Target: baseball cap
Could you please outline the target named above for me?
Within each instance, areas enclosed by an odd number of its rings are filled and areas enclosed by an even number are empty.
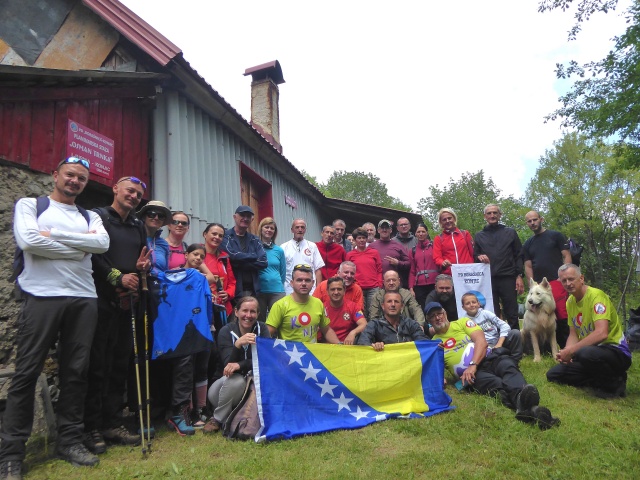
[[[254,216],[254,212],[251,207],[244,205],[242,205],[238,207],[237,208],[235,212],[236,214],[249,213]]]
[[[442,305],[438,302],[430,302],[425,305],[424,311],[425,315],[427,315],[428,316],[431,311],[436,309],[440,310],[443,309]]]
[[[394,224],[391,221],[384,219],[378,223],[378,228],[385,224],[386,224],[390,227]]]

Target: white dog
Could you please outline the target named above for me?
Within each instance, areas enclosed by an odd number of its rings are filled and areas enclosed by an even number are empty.
[[[552,293],[551,287],[545,276],[540,284],[536,283],[533,279],[530,279],[530,286],[525,305],[526,309],[523,322],[522,334],[523,342],[527,334],[530,334],[534,353],[534,362],[540,362],[541,358],[539,344],[549,340],[551,346],[553,359],[558,352],[558,347],[555,334],[556,330],[556,320],[555,309],[556,305]]]

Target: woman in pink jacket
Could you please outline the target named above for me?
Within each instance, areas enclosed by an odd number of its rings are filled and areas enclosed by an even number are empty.
[[[436,264],[439,268],[441,273],[451,275],[451,264],[461,264],[474,263],[473,252],[473,241],[469,231],[457,229],[457,216],[453,209],[449,208],[442,208],[438,213],[438,217],[439,223],[443,232],[434,239],[433,256]]]

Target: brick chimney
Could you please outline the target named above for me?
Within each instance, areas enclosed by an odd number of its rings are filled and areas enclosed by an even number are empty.
[[[280,143],[279,116],[279,90],[278,85],[285,82],[283,76],[281,67],[278,60],[270,62],[246,69],[244,75],[252,75],[251,92],[251,125],[262,134],[281,154],[282,152],[282,147]]]

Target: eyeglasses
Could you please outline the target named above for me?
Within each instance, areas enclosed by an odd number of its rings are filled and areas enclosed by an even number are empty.
[[[118,180],[117,184],[118,184],[124,181],[129,181],[135,184],[141,185],[146,192],[147,186],[143,181],[136,177],[132,176],[127,176],[129,177],[124,177],[119,180]]]
[[[165,213],[160,212],[152,210],[148,210],[145,214],[147,218],[151,218],[152,219],[157,217],[158,219],[163,220],[167,217],[166,216]]]
[[[404,223],[402,224],[397,224],[397,227],[401,227],[410,226],[410,224],[408,223]]]
[[[299,271],[312,273],[312,268],[310,265],[306,264],[298,264],[294,266],[293,271]]]
[[[187,221],[174,220],[172,221],[172,225],[174,225],[178,226],[178,225],[186,227],[187,226],[189,226],[189,222]]]
[[[85,167],[85,168],[90,169],[90,163],[85,159],[80,158],[72,156],[61,161],[56,168],[56,169],[60,167],[61,165],[66,164],[78,164],[78,163]]]
[[[428,320],[432,320],[432,319],[444,317],[445,313],[444,311],[442,311],[428,315]]]

